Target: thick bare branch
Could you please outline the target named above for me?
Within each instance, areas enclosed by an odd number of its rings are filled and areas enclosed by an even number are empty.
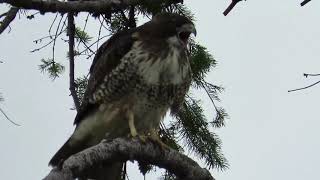
[[[223,12],[224,16],[227,16],[229,12],[233,9],[238,2],[243,1],[241,0],[232,0],[231,4],[227,7],[227,9]]]
[[[7,28],[14,19],[15,18],[17,13],[19,10],[19,8],[15,7],[11,7],[10,10],[4,15],[6,16],[2,22],[0,22],[0,34]]]
[[[77,111],[79,110],[80,106],[80,102],[77,94],[75,88],[75,84],[74,71],[75,73],[74,66],[75,66],[74,61],[74,45],[75,29],[74,18],[73,13],[68,13],[68,34],[67,32],[69,39],[69,69],[70,67],[69,76],[69,89],[75,105]]]
[[[187,180],[214,180],[209,171],[201,167],[193,160],[175,150],[169,149],[161,149],[160,146],[149,141],[143,142],[137,138],[132,139],[130,138],[117,138],[111,141],[105,140],[97,145],[72,156],[63,163],[61,170],[53,169],[44,180],[70,180],[70,177],[78,177],[83,175],[82,173],[96,167],[101,163],[122,162],[129,160],[133,161],[134,160],[152,164],[165,169],[174,174],[180,179]]]
[[[310,2],[312,0],[304,0],[303,3],[302,1],[300,5],[303,6]]]
[[[9,13],[7,12],[0,14],[0,18],[4,17]]]
[[[154,3],[160,3],[165,1],[163,0],[108,0],[78,1],[69,1],[65,2],[59,1],[53,1],[33,0],[0,0],[0,3],[6,3],[18,7],[25,9],[39,10],[41,13],[52,12],[58,12],[63,13],[74,12],[72,13],[81,12],[88,12],[97,14],[101,14],[112,11],[112,12],[132,6],[137,5],[145,1],[154,1]],[[181,3],[183,0],[167,0],[166,3],[171,4]]]

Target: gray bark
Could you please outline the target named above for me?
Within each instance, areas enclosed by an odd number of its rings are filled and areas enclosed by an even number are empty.
[[[124,162],[128,160],[132,161],[135,160],[155,165],[161,168],[165,168],[170,172],[176,175],[180,180],[214,180],[209,171],[201,167],[193,160],[177,151],[170,149],[162,149],[159,145],[149,141],[143,142],[136,138],[118,138],[109,141],[105,140],[99,144],[74,155],[67,159],[63,164],[60,171],[55,167],[43,180],[69,180],[74,179],[71,177],[83,177],[84,173],[90,172],[90,170],[102,164],[120,162]]]
[[[82,1],[69,1],[65,2],[54,0],[49,1],[37,0],[0,0],[0,3],[6,3],[20,8],[34,10],[39,10],[43,14],[47,12],[51,12],[55,13],[56,12],[65,13],[72,12],[70,13],[84,12],[88,12],[98,14],[102,14],[108,12],[120,11],[118,9],[124,9],[130,6],[134,6],[139,4],[145,1],[154,1],[154,3],[160,3],[165,1],[163,0],[104,0]],[[165,4],[174,4],[181,3],[183,0],[167,0]]]
[[[19,9],[20,8],[15,7],[11,7],[9,11],[7,12],[5,17],[3,21],[1,22],[0,23],[0,34],[6,29],[15,18],[17,13],[18,13]]]

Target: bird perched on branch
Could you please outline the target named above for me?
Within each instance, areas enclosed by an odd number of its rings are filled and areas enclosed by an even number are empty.
[[[169,109],[174,113],[179,109],[189,88],[191,80],[191,70],[188,58],[188,41],[191,33],[196,34],[196,30],[194,24],[187,18],[177,14],[163,13],[156,16],[150,21],[139,27],[117,33],[113,36],[99,48],[91,66],[88,84],[80,109],[76,116],[75,121],[76,128],[74,132],[68,140],[48,163],[53,166],[56,166],[68,157],[89,147],[98,144],[105,136],[112,138],[131,135],[132,137],[139,136],[143,137],[147,136],[153,140],[161,144],[158,133],[159,124]]]

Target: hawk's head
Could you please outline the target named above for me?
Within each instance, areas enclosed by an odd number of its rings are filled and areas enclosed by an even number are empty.
[[[190,35],[193,34],[196,36],[196,30],[194,25],[191,20],[184,16],[172,13],[162,13],[153,17],[153,18],[150,22],[146,23],[143,30],[141,35],[148,37],[148,36],[153,38],[164,39],[168,39],[170,38],[174,41],[171,43],[178,43],[186,47],[187,46]]]

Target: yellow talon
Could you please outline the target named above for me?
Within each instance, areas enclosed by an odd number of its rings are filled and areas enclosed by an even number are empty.
[[[128,120],[129,127],[130,131],[130,135],[133,137],[136,137],[138,134],[134,124],[134,115],[132,111],[128,108],[126,108],[126,113]]]
[[[156,129],[152,129],[150,132],[150,137],[149,135],[150,140],[151,140],[159,145],[162,150],[169,149],[171,148],[168,146],[168,145],[161,141],[160,136],[159,138],[158,131]]]
[[[138,135],[138,137],[144,144],[146,142],[147,138],[147,136],[142,135]]]
[[[149,139],[154,142],[158,144],[162,150],[166,149],[170,149],[170,147],[161,141],[161,140],[156,129],[151,129],[147,136],[145,135],[140,135],[138,134],[134,124],[134,115],[130,108],[126,107],[125,108],[126,115],[128,119],[128,123],[130,131],[131,138],[132,137],[138,137],[142,142],[146,142],[147,139]]]

